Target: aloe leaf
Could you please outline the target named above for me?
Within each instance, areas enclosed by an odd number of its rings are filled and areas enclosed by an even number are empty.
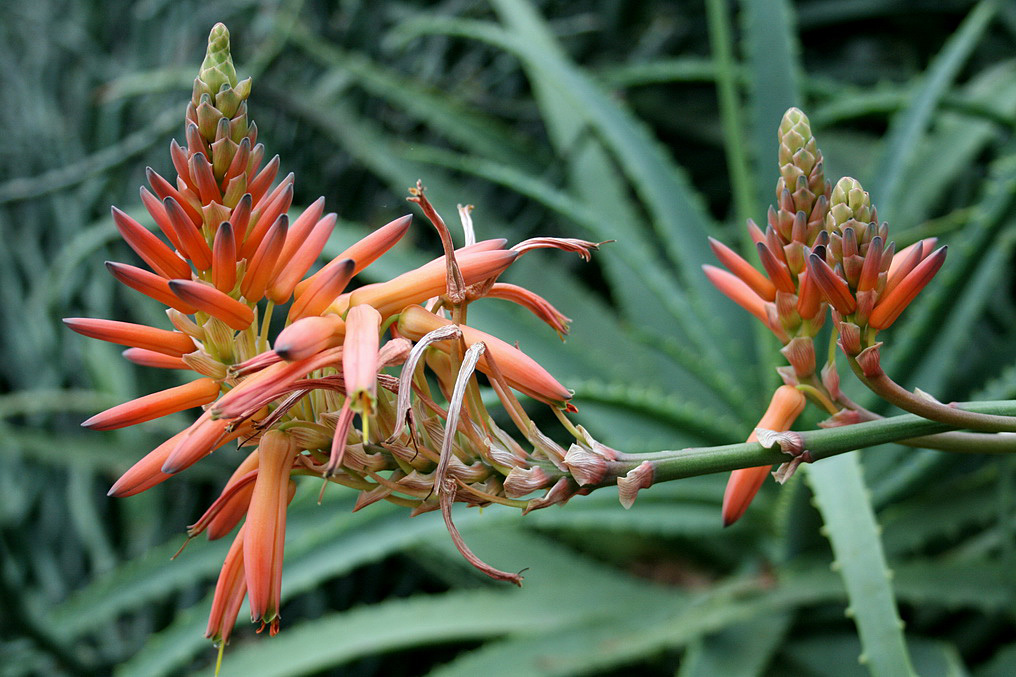
[[[997,11],[997,2],[993,0],[982,0],[970,13],[933,61],[926,74],[925,79],[908,109],[897,115],[892,122],[881,153],[875,164],[870,185],[874,203],[878,205],[880,217],[893,223],[897,215],[905,186],[903,179],[912,162],[939,102],[971,53],[980,41],[981,37]]]
[[[914,674],[904,637],[878,529],[864,483],[859,460],[857,454],[846,454],[807,466],[807,477],[813,489],[836,560],[836,567],[842,576],[848,592],[851,613],[856,623],[863,648],[864,663],[875,677]]]
[[[783,612],[759,617],[745,623],[731,626],[694,643],[688,648],[676,677],[709,677],[717,675],[737,675],[746,677],[765,674],[768,663],[784,641],[793,617],[790,613]]]

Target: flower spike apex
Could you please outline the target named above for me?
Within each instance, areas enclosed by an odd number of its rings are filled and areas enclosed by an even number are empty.
[[[237,86],[237,75],[232,59],[230,50],[229,31],[222,22],[215,24],[209,34],[206,54],[200,69],[198,78],[210,89],[214,96],[221,88],[224,83],[231,88]]]

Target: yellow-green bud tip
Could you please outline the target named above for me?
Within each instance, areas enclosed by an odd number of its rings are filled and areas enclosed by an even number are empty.
[[[832,191],[830,198],[830,208],[827,217],[827,228],[832,229],[840,226],[850,219],[866,224],[874,218],[869,195],[855,178],[843,177],[836,184]]]
[[[199,73],[199,79],[206,84],[213,94],[218,92],[224,83],[234,88],[238,82],[230,51],[229,32],[225,25],[219,22],[210,30],[206,54]]]

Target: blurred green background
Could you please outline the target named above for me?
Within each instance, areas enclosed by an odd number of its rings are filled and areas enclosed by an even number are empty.
[[[184,415],[116,432],[82,432],[79,420],[115,403],[173,384],[175,375],[134,367],[113,347],[66,332],[59,318],[81,315],[168,325],[158,304],[120,287],[103,271],[103,260],[135,261],[108,218],[111,203],[138,217],[145,166],[170,174],[169,138],[182,138],[183,111],[210,26],[227,23],[240,76],[254,76],[250,110],[266,146],[296,178],[296,206],[322,195],[343,220],[327,252],[406,212],[405,188],[422,177],[437,208],[453,223],[456,203],[473,203],[478,236],[520,239],[539,234],[615,240],[588,265],[555,253],[529,255],[511,273],[574,318],[572,336],[562,345],[547,327],[493,299],[470,313],[478,325],[519,344],[576,392],[580,421],[608,445],[637,451],[744,440],[776,385],[777,344],[705,283],[698,266],[709,262],[706,233],[744,248],[744,218],[764,219],[776,177],[776,125],[791,104],[809,112],[831,179],[850,174],[862,180],[900,247],[932,234],[951,246],[943,272],[886,337],[884,364],[898,381],[950,400],[1016,397],[1016,311],[1012,278],[1016,190],[1016,5],[1001,2],[565,0],[268,2],[37,0],[0,3],[0,343],[0,675],[210,674],[215,652],[203,636],[212,586],[228,543],[195,542],[174,562],[167,561],[237,461],[226,449],[142,496],[113,500],[104,494],[119,473],[187,422]],[[768,485],[743,521],[724,531],[718,514],[725,476],[698,478],[654,487],[625,512],[610,489],[522,518],[509,510],[462,511],[457,520],[475,551],[501,569],[529,568],[523,591],[487,581],[461,561],[435,514],[413,518],[386,504],[349,514],[354,496],[335,490],[316,506],[317,482],[303,483],[290,514],[281,635],[269,640],[242,623],[226,653],[223,675],[822,675],[887,674],[910,661],[920,675],[1016,675],[1016,466],[1011,459],[956,455],[886,446],[824,462],[780,489]],[[369,269],[375,277],[395,274],[438,253],[436,239],[419,219],[407,244]],[[827,534],[838,548],[855,548],[854,566],[835,566]],[[890,589],[905,621],[906,647],[898,638]],[[855,618],[886,641],[859,641]]]

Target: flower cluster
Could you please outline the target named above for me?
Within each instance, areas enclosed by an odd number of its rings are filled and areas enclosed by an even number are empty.
[[[106,431],[201,406],[196,422],[145,455],[112,486],[112,496],[130,496],[160,483],[233,440],[250,449],[211,506],[187,532],[219,539],[237,530],[218,579],[207,635],[218,642],[227,642],[245,597],[249,599],[252,620],[277,632],[287,507],[294,493],[293,475],[312,475],[359,490],[357,509],[383,499],[412,509],[413,514],[440,509],[455,543],[470,561],[494,577],[519,583],[520,575],[496,570],[475,558],[455,531],[450,512],[454,500],[477,506],[501,503],[529,510],[562,502],[581,490],[564,457],[606,457],[611,452],[566,419],[571,392],[519,348],[465,324],[468,304],[483,297],[506,299],[527,308],[563,336],[569,320],[537,293],[497,279],[520,255],[537,248],[556,248],[588,258],[596,243],[564,238],[534,238],[509,248],[503,239],[475,241],[468,207],[460,209],[468,243],[456,250],[449,230],[417,184],[410,196],[441,235],[444,255],[388,281],[346,289],[355,276],[397,243],[411,225],[408,215],[379,228],[308,277],[337,221],[319,198],[290,223],[293,175],[276,182],[279,157],[268,160],[247,111],[251,80],[237,81],[225,26],[215,25],[186,115],[186,145],[170,144],[175,183],[149,169],[150,190],[141,188],[141,197],[161,236],[114,207],[113,216],[121,235],[148,268],[109,262],[110,273],[126,285],[167,305],[172,330],[102,319],[69,318],[65,323],[81,334],[127,346],[124,357],[143,366],[194,371],[200,378],[117,406],[87,419],[85,427]],[[566,450],[540,431],[517,399],[515,391],[549,405],[576,441]],[[484,374],[524,444],[496,424],[481,393],[475,371]],[[288,303],[283,329],[271,337],[272,314]],[[401,375],[388,374],[388,367],[401,367]]]
[[[933,252],[935,239],[923,240],[895,254],[895,243],[887,242],[888,223],[879,223],[868,194],[854,178],[843,177],[832,188],[824,176],[823,162],[806,115],[793,107],[785,113],[778,131],[780,174],[776,188],[776,206],[770,206],[765,232],[749,219],[748,228],[765,275],[721,242],[711,240],[713,251],[730,272],[706,264],[705,274],[722,292],[761,320],[784,344],[781,352],[790,364],[778,370],[787,386],[800,386],[819,397],[839,397],[838,375],[831,359],[817,377],[814,338],[830,308],[841,349],[867,373],[875,374],[879,369],[879,344],[874,341],[877,331],[889,327],[940,268],[945,259],[946,247]],[[724,499],[723,519],[727,525],[740,518],[770,470],[769,466],[733,471]],[[805,406],[803,396],[792,397],[778,390],[760,428],[787,430]]]

